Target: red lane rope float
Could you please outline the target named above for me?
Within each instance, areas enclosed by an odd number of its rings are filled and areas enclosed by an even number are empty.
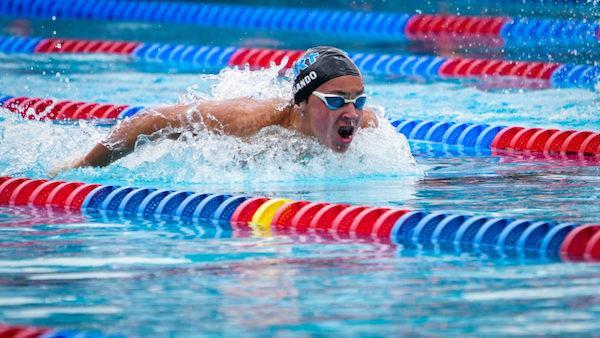
[[[583,141],[579,150],[580,154],[600,154],[600,133],[596,133],[592,135],[591,135]]]
[[[291,222],[293,218],[301,208],[310,203],[311,202],[305,201],[293,201],[286,204],[279,209],[274,215],[272,220],[272,224],[275,229],[284,230],[289,230],[291,227]]]
[[[69,116],[68,117],[68,118],[77,119],[85,119],[88,113],[92,110],[98,107],[98,103],[85,103],[81,105],[71,114],[73,115]]]
[[[572,134],[576,132],[575,130],[568,130],[564,131],[561,131],[552,135],[546,143],[544,147],[544,153],[558,153],[561,149],[567,138]]]
[[[463,78],[498,77],[517,77],[530,80],[541,80],[548,82],[560,64],[556,63],[533,62],[485,59],[475,59],[456,57],[458,58],[450,58],[442,64],[439,70],[439,75],[448,78]]]
[[[539,128],[526,128],[516,133],[510,142],[508,148],[521,151],[525,150],[529,141],[533,135],[541,129]]]
[[[569,156],[577,154],[583,157],[600,157],[600,133],[589,131],[564,130],[533,128],[528,128],[517,126],[510,127],[496,127],[501,128],[494,137],[490,145],[482,146],[474,145],[486,149],[534,152],[541,152],[550,158],[557,156]],[[142,107],[131,107],[124,105],[78,102],[80,101],[54,101],[49,99],[20,97],[9,98],[2,106],[29,119],[49,120],[72,119],[117,119],[129,116],[143,109]],[[430,121],[415,121],[414,123],[430,128],[438,122]],[[398,129],[409,138],[415,138],[410,131],[405,132],[403,127]],[[464,129],[458,134],[468,131],[472,133],[472,129]],[[456,140],[456,137],[448,137],[448,140]],[[440,142],[450,142],[443,138]],[[473,146],[471,143],[466,146]]]
[[[251,198],[245,201],[238,206],[234,212],[231,217],[231,223],[243,229],[251,229],[248,225],[257,209],[263,204],[270,200],[269,198],[263,197],[257,197],[255,198]]]
[[[44,39],[38,44],[34,50],[35,53],[100,53],[109,54],[130,55],[141,44],[136,42],[114,41],[84,40],[64,39]]]
[[[381,216],[392,209],[389,208],[373,207],[371,208],[366,208],[355,217],[350,226],[350,233],[359,236],[369,236],[373,233],[373,229],[376,222]]]
[[[509,127],[504,129],[497,134],[493,141],[491,145],[492,149],[496,149],[501,150],[508,149],[511,142],[514,137],[521,131],[526,128],[516,126],[514,127]]]
[[[38,102],[31,107],[35,112],[39,114],[37,117],[38,120],[42,120],[46,119],[47,115],[43,113],[47,111],[45,110],[52,105],[54,101],[50,99],[46,99]],[[29,119],[34,119],[34,116],[28,116]]]
[[[332,238],[351,238],[364,237],[379,241],[404,244],[429,243],[442,245],[459,243],[460,247],[455,246],[455,250],[471,251],[473,247],[499,248],[508,253],[517,253],[522,256],[534,254],[552,258],[560,256],[567,260],[597,260],[600,225],[579,225],[572,223],[538,222],[505,218],[492,218],[477,216],[456,215],[432,212],[326,203],[322,202],[292,201],[287,199],[259,197],[248,199],[244,196],[236,202],[227,195],[217,195],[159,189],[143,189],[131,187],[106,186],[76,182],[49,181],[24,178],[0,177],[0,205],[35,205],[68,210],[95,210],[107,212],[121,212],[125,210],[118,205],[124,205],[130,212],[149,217],[159,215],[172,217],[174,209],[191,206],[194,210],[192,219],[209,219],[227,222],[237,230],[250,229],[249,224],[259,225],[267,229],[288,230],[300,233],[317,232]],[[218,201],[228,204],[236,203],[223,219],[221,212],[214,214],[214,210],[222,207],[206,201]],[[183,197],[166,209],[176,194]],[[490,236],[500,236],[497,240]],[[209,210],[203,210],[210,204]]]
[[[597,231],[590,239],[585,249],[584,256],[584,260],[592,262],[596,262],[600,261],[600,231]]]
[[[76,102],[71,101],[73,102],[67,102],[57,114],[56,117],[58,119],[71,119],[75,113],[81,106],[85,104],[85,102]]]
[[[525,148],[527,150],[540,152],[544,150],[544,146],[551,136],[560,131],[556,129],[549,129],[545,130],[543,129],[534,133],[529,140]]]
[[[318,210],[310,222],[309,228],[314,229],[321,232],[328,231],[331,226],[333,221],[338,214],[346,208],[351,206],[347,204],[331,204],[323,207]]]
[[[40,206],[45,206],[48,197],[54,189],[64,183],[66,183],[62,181],[47,181],[39,186],[34,190],[30,196],[28,203],[29,205]]]
[[[331,204],[322,202],[313,202],[306,205],[299,210],[292,219],[290,224],[290,228],[298,232],[305,232],[309,229],[312,229],[311,223],[317,213],[322,209]]]
[[[95,189],[101,185],[99,184],[86,184],[79,186],[73,190],[69,196],[65,200],[65,208],[75,211],[76,210],[80,210],[84,200],[88,195],[90,193]]]
[[[560,255],[564,260],[579,261],[584,259],[584,254],[587,252],[588,246],[600,231],[600,225],[584,225],[576,228],[567,235],[560,248]]]
[[[389,238],[394,225],[398,220],[402,216],[410,210],[392,209],[382,214],[373,225],[373,229],[372,236],[379,238]]]
[[[0,186],[0,204],[9,204],[9,200],[13,193],[19,186],[22,183],[27,182],[32,180],[25,178],[9,178],[3,182]]]
[[[552,129],[526,128],[514,126],[516,127],[508,127],[502,130],[496,135],[491,144],[491,150],[511,150],[531,152],[542,152],[546,157],[550,157],[559,155],[564,157],[575,154],[582,156],[596,156],[600,155],[600,133],[589,131],[561,130]]]
[[[471,40],[476,41],[497,40],[501,43],[500,34],[501,28],[510,19],[503,17],[481,17],[465,16],[443,15],[414,15],[409,20],[405,29],[406,36],[412,40],[419,40],[438,41],[443,42],[447,40]]]
[[[31,98],[23,97],[13,97],[5,102],[2,106],[7,109],[20,114],[24,117],[25,116],[25,112],[27,111],[29,107],[28,106],[23,104],[26,101],[30,99]]]
[[[27,205],[30,197],[33,191],[48,180],[39,179],[37,180],[31,180],[19,185],[12,193],[9,199],[9,205]]]
[[[564,141],[562,145],[560,150],[561,154],[565,155],[569,153],[584,153],[584,151],[580,151],[582,144],[589,136],[594,135],[594,133],[590,131],[578,131],[568,136]]]
[[[44,336],[52,330],[43,328],[36,328],[20,326],[9,326],[0,324],[0,338],[36,338]]]
[[[74,190],[83,185],[85,183],[75,182],[66,182],[56,187],[48,196],[46,204],[53,207],[65,207],[66,200]]]
[[[62,114],[62,109],[67,105],[72,103],[72,101],[61,100],[63,101],[53,101],[50,105],[43,110],[37,110],[40,114],[39,119],[42,120],[48,119],[49,120],[56,120],[64,118],[64,114]]]
[[[350,233],[351,226],[355,218],[363,211],[368,208],[365,206],[353,206],[346,208],[339,213],[333,221],[331,226],[330,231],[339,235],[349,235]]]
[[[269,67],[272,62],[279,65],[286,56],[288,60],[284,68],[291,68],[293,64],[305,51],[293,50],[279,50],[273,49],[251,48],[238,48],[231,56],[227,64],[229,67],[240,66],[245,66],[246,64],[252,69],[259,69]]]
[[[132,107],[125,105],[119,105],[104,103],[91,103],[76,101],[21,97],[14,97],[7,101],[1,106],[28,119],[45,120],[84,119],[117,119],[129,109],[141,109],[141,107]]]

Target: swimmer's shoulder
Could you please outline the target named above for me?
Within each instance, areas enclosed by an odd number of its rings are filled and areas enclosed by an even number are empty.
[[[244,113],[250,115],[249,117],[262,120],[262,126],[278,125],[286,127],[290,122],[291,114],[293,110],[293,105],[291,101],[279,98],[275,98],[273,99],[247,99],[247,105]]]
[[[366,106],[363,111],[363,119],[361,125],[362,128],[374,127],[378,127],[379,123],[378,118],[379,115],[381,115],[379,111],[380,107],[370,106]]]
[[[246,97],[236,98],[223,100],[205,101],[196,103],[195,108],[201,121],[210,127],[213,123],[216,127],[211,129],[219,129],[228,134],[240,136],[248,136],[254,134],[264,127],[275,125],[280,125],[284,126],[289,117],[291,110],[290,102],[282,99],[257,99]]]
[[[292,101],[279,98],[271,100],[272,110],[274,119],[278,125],[285,127],[289,127],[291,123],[294,103]]]

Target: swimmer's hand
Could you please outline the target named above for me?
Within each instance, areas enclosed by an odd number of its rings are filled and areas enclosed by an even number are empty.
[[[50,178],[54,178],[60,173],[73,169],[85,166],[85,162],[83,157],[78,157],[76,158],[72,158],[60,163],[53,166],[49,169],[47,174]]]
[[[116,151],[110,149],[102,143],[97,143],[93,149],[85,155],[71,158],[52,167],[48,172],[48,177],[53,178],[60,173],[69,170],[84,167],[100,167],[107,166],[117,158],[123,157],[124,153],[123,151]]]

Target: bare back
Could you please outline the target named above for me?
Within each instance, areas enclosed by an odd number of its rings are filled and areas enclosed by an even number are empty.
[[[295,123],[296,118],[293,104],[287,100],[277,99],[259,100],[248,98],[237,98],[228,100],[214,101],[206,101],[195,104],[163,107],[155,109],[158,113],[168,117],[171,125],[175,128],[189,129],[199,125],[207,130],[240,137],[252,136],[265,127],[277,125],[290,129],[298,129]],[[373,110],[366,106],[361,128],[378,125]]]
[[[49,175],[54,176],[59,172],[68,169],[89,166],[105,166],[133,151],[138,137],[143,135],[153,139],[164,137],[176,138],[183,131],[198,131],[202,130],[242,137],[252,136],[265,127],[277,125],[309,134],[295,123],[298,121],[296,107],[291,102],[280,99],[257,100],[249,98],[236,98],[227,100],[215,101],[205,101],[193,104],[165,106],[146,110],[123,121],[114,128],[104,140],[96,145],[91,151],[81,158],[69,161],[52,169]],[[366,106],[361,127],[377,126],[375,115],[371,109]]]

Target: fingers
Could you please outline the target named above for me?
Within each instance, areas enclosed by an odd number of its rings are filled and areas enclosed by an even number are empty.
[[[79,158],[75,158],[77,159],[71,159],[58,164],[53,166],[48,170],[47,174],[49,178],[53,178],[57,176],[59,174],[65,171],[76,168],[81,167],[82,160]]]

